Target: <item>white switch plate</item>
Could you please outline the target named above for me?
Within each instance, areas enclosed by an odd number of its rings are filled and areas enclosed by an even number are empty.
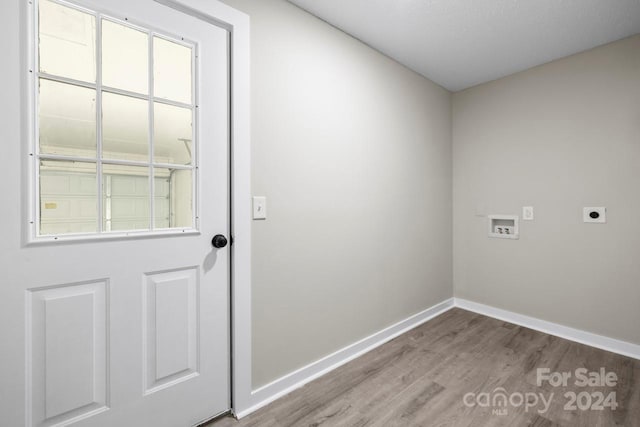
[[[531,206],[526,206],[528,207],[523,207],[522,219],[525,220],[531,221],[534,220],[534,208]]]
[[[266,219],[266,197],[262,196],[253,196],[253,219],[255,220]]]
[[[583,221],[586,223],[606,223],[606,207],[583,207]]]

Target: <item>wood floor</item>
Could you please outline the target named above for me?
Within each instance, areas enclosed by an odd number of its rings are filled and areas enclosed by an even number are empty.
[[[456,308],[436,318],[297,390],[239,421],[227,418],[211,423],[208,427],[345,426],[593,426],[640,426],[640,361],[572,342]],[[564,393],[571,392],[587,392],[596,404],[599,399],[598,391],[606,396],[611,392],[616,392],[617,410],[564,410],[568,400]],[[615,373],[618,379],[615,387],[576,386],[575,370],[580,368],[598,372],[602,368]],[[546,380],[539,388],[537,384],[537,368],[549,368],[551,372],[571,372],[566,386],[553,387]],[[478,406],[475,402],[486,403],[480,393],[489,393],[489,405],[500,392],[500,386],[512,401],[501,407],[502,400],[495,399],[496,406]],[[541,393],[550,403],[546,412],[542,401],[533,407]],[[526,408],[516,393],[520,393],[532,407]],[[587,396],[582,396],[582,407],[590,407]],[[465,394],[470,405],[464,403]]]

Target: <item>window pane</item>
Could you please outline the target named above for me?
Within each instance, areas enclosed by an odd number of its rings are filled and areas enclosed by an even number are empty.
[[[40,71],[46,73],[89,82],[96,82],[96,21],[94,16],[47,0],[41,0],[39,4],[39,59]]]
[[[102,100],[103,108],[103,158],[143,161],[148,162],[149,146],[148,135],[149,131],[148,110],[149,103],[145,100],[104,92]]]
[[[96,154],[96,111],[95,90],[48,80],[40,78],[39,85],[39,136],[40,152],[46,154],[69,155],[94,158]]]
[[[192,103],[192,49],[158,37],[154,37],[154,95],[157,97],[190,104]]]
[[[187,170],[158,168],[154,168],[155,178],[154,190],[155,228],[193,228],[193,170]]]
[[[149,168],[145,167],[113,165],[103,164],[103,195],[104,227],[105,231],[148,230],[149,226],[150,207],[149,194]]]
[[[103,85],[120,89],[144,94],[148,94],[148,34],[107,20],[102,20],[102,75]]]
[[[49,160],[41,160],[40,168],[40,235],[79,233],[97,233],[98,218],[97,199],[96,168],[94,163],[73,162]]]
[[[170,228],[171,204],[171,172],[169,169],[159,168],[154,168],[154,228],[159,229],[166,228]]]
[[[192,158],[192,145],[193,134],[192,125],[192,111],[189,109],[163,104],[155,103],[154,108],[154,161],[158,163],[167,163],[184,165],[191,164]]]

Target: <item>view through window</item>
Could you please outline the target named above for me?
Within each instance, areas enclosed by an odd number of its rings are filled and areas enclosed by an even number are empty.
[[[188,43],[107,16],[53,0],[39,0],[37,25],[36,124],[37,139],[34,153],[37,203],[37,236],[53,236],[80,233],[104,233],[195,228],[195,47]]]

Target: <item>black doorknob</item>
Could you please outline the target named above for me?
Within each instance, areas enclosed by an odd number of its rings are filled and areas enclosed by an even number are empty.
[[[215,236],[214,236],[212,240],[212,245],[216,248],[224,248],[227,244],[228,243],[227,238],[223,235],[219,234]]]

